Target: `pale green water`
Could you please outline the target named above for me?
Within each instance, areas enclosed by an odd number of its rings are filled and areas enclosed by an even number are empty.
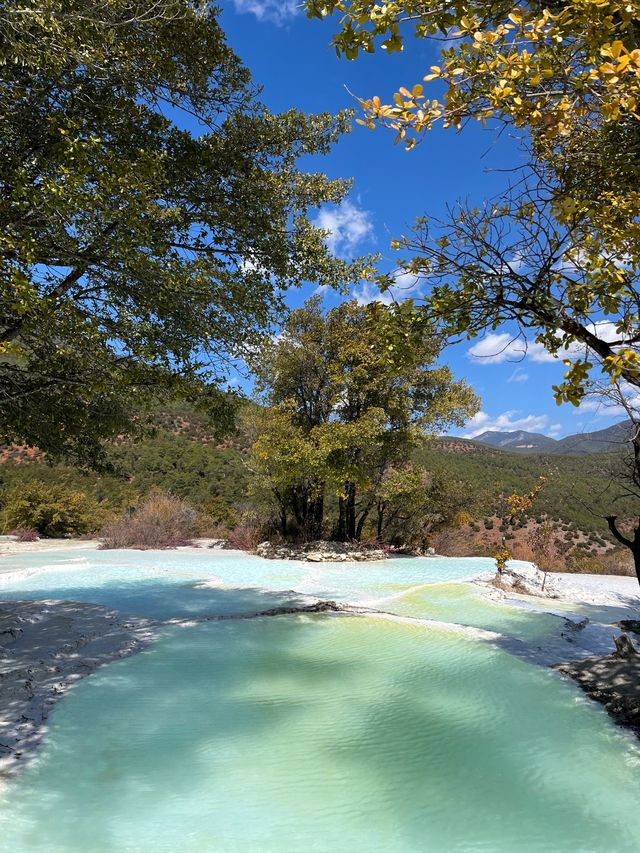
[[[69,693],[52,714],[50,735],[38,758],[8,789],[0,805],[0,849],[20,853],[260,851],[264,853],[398,851],[510,853],[517,851],[636,853],[640,846],[640,754],[633,742],[614,727],[602,711],[550,671],[525,662],[485,642],[413,624],[329,614],[213,623],[172,630],[145,652],[101,669]],[[378,567],[319,567],[269,563],[226,555],[111,555],[87,555],[81,571],[59,562],[58,570],[0,582],[0,595],[82,598],[112,604],[127,601],[153,615],[263,607],[296,594],[273,592],[320,584],[357,601],[378,597],[381,610],[488,627],[525,640],[558,626],[554,619],[488,604],[467,588],[439,582],[473,573],[458,561],[398,561]],[[196,590],[193,582],[209,574],[235,584],[246,578],[246,590]],[[138,557],[135,579],[129,573]],[[488,565],[475,560],[475,571]]]

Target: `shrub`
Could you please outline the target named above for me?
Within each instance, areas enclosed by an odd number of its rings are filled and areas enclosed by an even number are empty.
[[[15,537],[16,541],[21,542],[29,542],[38,541],[39,537],[37,531],[31,528],[18,528],[11,531],[10,534]]]
[[[590,556],[573,553],[567,558],[566,565],[566,572],[579,573],[600,574],[604,573],[604,568],[600,560]]]
[[[430,538],[430,545],[435,548],[436,553],[448,556],[468,556],[472,546],[469,537],[460,527],[453,527],[444,528],[432,534]],[[477,543],[477,547],[482,547],[480,543]]]
[[[238,524],[238,515],[235,509],[231,506],[221,496],[214,496],[197,506],[202,516],[202,522],[204,526],[204,532],[218,536],[226,535],[228,531],[234,529]]]
[[[599,561],[601,564],[604,573],[612,575],[635,576],[635,571],[632,557],[630,551],[625,548],[617,548],[599,556]]]
[[[515,559],[533,563],[537,563],[536,554],[528,541],[518,541],[518,542],[514,542],[510,549],[514,558]]]
[[[253,526],[242,524],[229,533],[228,538],[228,547],[231,549],[251,552],[255,550],[257,546],[263,539],[259,531]]]
[[[44,537],[57,537],[82,534],[98,530],[104,522],[105,514],[103,509],[83,492],[60,485],[50,484],[37,480],[16,485],[3,496],[3,511],[5,526],[16,529],[29,529]]]
[[[406,544],[399,535],[393,537],[394,541],[383,541],[373,533],[362,536],[360,540],[356,543],[362,551],[371,550],[380,550],[387,554],[391,553],[394,547],[402,548],[406,547]]]
[[[105,549],[132,548],[144,550],[171,548],[192,544],[192,537],[198,535],[200,522],[198,512],[187,503],[171,495],[155,494],[148,497],[136,508],[128,509],[117,519],[105,527],[101,534],[103,541],[101,547]]]

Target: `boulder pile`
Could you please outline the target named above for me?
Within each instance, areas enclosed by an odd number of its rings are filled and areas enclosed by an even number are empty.
[[[373,561],[384,560],[388,557],[386,551],[380,548],[368,547],[355,543],[349,543],[317,541],[300,545],[280,545],[266,541],[259,544],[256,549],[256,555],[268,559],[283,559],[300,560],[312,562],[328,562]]]

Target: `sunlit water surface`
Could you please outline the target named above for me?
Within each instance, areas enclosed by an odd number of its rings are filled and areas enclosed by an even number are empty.
[[[145,652],[102,668],[71,691],[52,713],[50,734],[36,761],[7,788],[0,803],[0,849],[17,853],[127,851],[256,851],[285,853],[301,851],[399,851],[510,853],[520,851],[636,853],[640,848],[640,755],[632,740],[614,727],[602,711],[554,673],[509,654],[491,643],[413,622],[331,614],[217,622],[169,629]],[[4,558],[0,564],[0,598],[61,598],[90,601],[153,618],[253,612],[309,595],[360,603],[403,616],[474,625],[528,642],[558,628],[558,618],[495,605],[457,581],[491,568],[487,560],[404,559],[378,564],[317,565],[266,561],[230,553],[73,551]],[[196,584],[209,580],[218,586],[202,589]]]

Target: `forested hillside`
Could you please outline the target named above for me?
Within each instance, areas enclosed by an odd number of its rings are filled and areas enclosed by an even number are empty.
[[[570,522],[584,531],[607,534],[602,516],[614,511],[622,517],[632,517],[637,510],[637,501],[623,496],[612,482],[612,473],[619,465],[619,455],[615,453],[597,453],[581,456],[568,456],[515,453],[460,439],[436,439],[417,454],[420,462],[428,468],[443,467],[456,478],[468,483],[470,491],[475,497],[475,515],[489,515],[499,507],[500,496],[527,491],[540,475],[548,477],[545,489],[536,500],[536,515],[546,514],[554,519]]]
[[[430,486],[422,517],[405,526],[425,544],[431,540],[441,551],[491,554],[503,535],[526,548],[533,531],[550,520],[560,543],[563,561],[574,552],[573,567],[598,568],[593,560],[615,550],[602,516],[614,509],[621,518],[632,517],[635,510],[632,499],[617,497],[608,472],[614,469],[618,456],[611,453],[572,457],[518,454],[463,439],[434,439],[415,452],[415,462],[426,472]],[[50,514],[72,494],[86,496],[82,511],[68,517],[66,533],[95,533],[115,514],[138,504],[143,497],[155,491],[170,493],[190,503],[202,516],[202,533],[222,535],[249,524],[256,536],[264,519],[264,497],[253,482],[248,459],[249,437],[239,430],[231,437],[219,441],[206,417],[182,405],[176,408],[166,407],[156,415],[156,432],[138,443],[119,441],[109,451],[110,472],[100,473],[46,463],[44,457],[22,452],[7,453],[0,467],[0,495],[4,533],[13,527],[15,503],[33,502],[33,483],[39,499]],[[548,479],[526,523],[513,531],[504,525],[505,499],[509,494],[527,492],[542,474]],[[328,513],[337,511],[330,503]],[[624,555],[615,551],[624,564]]]

